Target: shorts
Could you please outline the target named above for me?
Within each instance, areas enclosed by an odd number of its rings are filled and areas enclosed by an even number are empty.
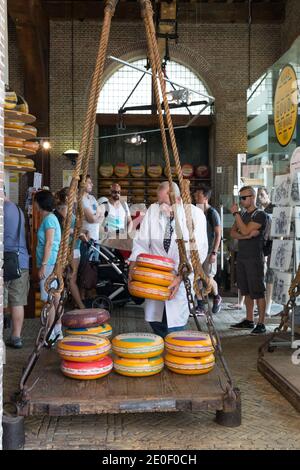
[[[250,296],[251,299],[260,299],[264,298],[265,287],[264,280],[264,259],[256,258],[243,259],[237,258],[236,271],[237,285],[241,292],[241,295],[245,295]]]
[[[4,285],[3,303],[5,308],[10,307],[14,307],[25,306],[27,305],[28,295],[30,285],[29,278],[29,269],[21,269],[21,277],[17,279],[5,282]]]
[[[40,280],[40,288],[41,300],[44,302],[46,302],[48,298],[48,294],[45,289],[45,283],[47,279],[52,273],[54,269],[55,265],[47,265],[46,268],[46,275],[45,279]],[[51,287],[56,288],[57,288],[57,283],[55,280],[51,285]]]
[[[217,273],[217,258],[215,262],[216,263],[210,263],[209,260],[210,255],[208,255],[203,264],[203,269],[206,275],[210,277],[215,277]]]
[[[73,254],[73,259],[80,259],[81,256],[80,249],[74,249]]]

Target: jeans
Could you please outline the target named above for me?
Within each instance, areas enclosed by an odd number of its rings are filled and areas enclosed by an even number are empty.
[[[185,325],[183,326],[168,328],[165,307],[164,309],[162,321],[163,322],[156,322],[158,321],[153,322],[149,322],[150,325],[152,329],[155,334],[164,338],[170,333],[176,331],[181,331],[185,329]]]

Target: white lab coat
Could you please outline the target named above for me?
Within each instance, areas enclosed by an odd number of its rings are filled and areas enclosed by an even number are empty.
[[[129,261],[136,261],[137,256],[141,253],[145,253],[172,258],[175,263],[175,269],[177,273],[179,262],[179,253],[176,241],[175,229],[172,234],[171,245],[167,254],[164,248],[163,242],[167,218],[162,212],[158,203],[154,203],[149,207],[142,222],[140,230],[133,241],[133,249]],[[189,311],[185,288],[182,281],[174,299],[167,301],[160,301],[148,299],[145,300],[145,320],[149,322],[157,321],[162,322],[164,306],[166,309],[166,317],[169,328],[185,326],[188,320],[189,315]],[[206,218],[204,212],[199,208],[193,205],[191,207],[195,233],[195,238],[199,252],[201,263],[206,259],[208,251],[207,228]],[[189,247],[189,238],[184,209],[182,204],[177,205],[178,218],[186,245],[187,255],[190,256]],[[191,273],[190,278],[193,286],[193,276]]]

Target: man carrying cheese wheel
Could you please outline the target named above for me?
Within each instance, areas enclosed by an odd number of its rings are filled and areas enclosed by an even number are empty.
[[[164,301],[148,299],[145,300],[145,318],[150,324],[154,332],[164,338],[170,332],[184,329],[188,321],[189,315],[189,309],[184,285],[181,277],[177,272],[179,264],[179,253],[176,238],[174,212],[170,202],[169,191],[169,182],[164,182],[159,185],[157,193],[158,202],[153,204],[149,207],[141,224],[140,230],[133,241],[133,249],[130,257],[129,282],[132,278],[132,272],[136,260],[139,254],[146,253],[171,258],[175,264],[175,272],[177,275],[173,283],[169,286],[170,294],[169,300]],[[194,226],[194,232],[201,263],[206,259],[208,248],[206,221],[203,211],[195,206],[191,205],[191,209]],[[189,236],[185,213],[177,184],[173,183],[173,186],[176,198],[176,206],[178,218],[186,248],[188,258],[190,255]],[[193,286],[193,275],[190,274],[191,284]]]

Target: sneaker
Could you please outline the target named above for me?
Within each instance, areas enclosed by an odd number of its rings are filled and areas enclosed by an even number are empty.
[[[266,333],[266,329],[264,324],[260,323],[258,323],[255,328],[251,331],[250,335],[259,335],[264,334]]]
[[[212,313],[215,314],[219,313],[221,309],[222,299],[220,295],[216,295],[218,296],[214,296],[213,302]]]
[[[196,307],[195,312],[196,316],[199,317],[205,316],[206,314],[204,307]],[[191,312],[189,316],[192,317],[194,316]]]
[[[238,323],[231,325],[230,324],[230,328],[239,329],[253,329],[255,325],[253,324],[255,323],[246,319]]]
[[[21,337],[19,337],[11,336],[7,342],[6,343],[7,346],[13,348],[17,349],[21,349],[23,346],[22,340]]]

